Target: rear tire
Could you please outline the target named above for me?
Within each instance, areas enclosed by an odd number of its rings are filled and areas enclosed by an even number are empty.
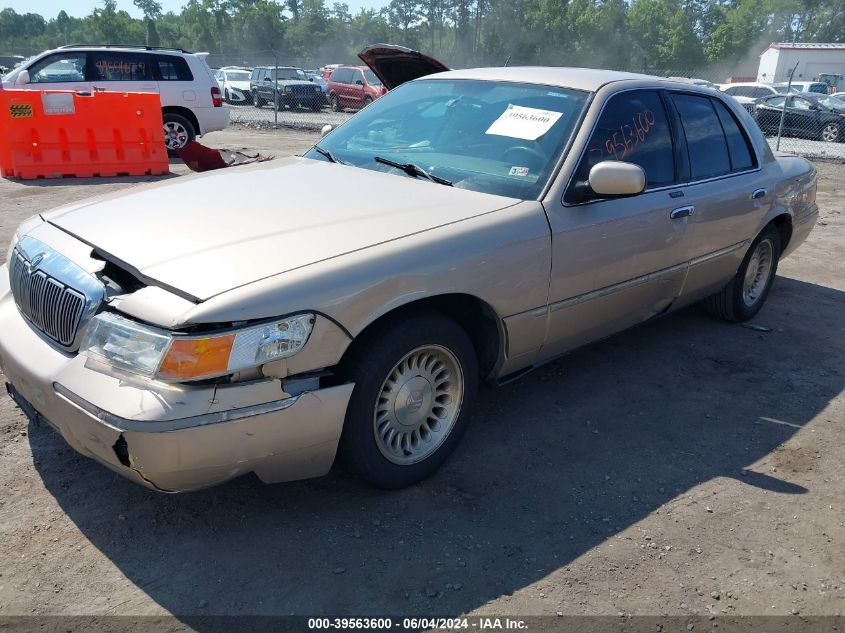
[[[720,291],[704,300],[704,306],[711,314],[727,321],[740,322],[750,319],[759,312],[766,300],[777,272],[778,261],[781,253],[780,235],[776,227],[769,223],[753,242],[733,279]]]
[[[331,111],[336,112],[342,112],[343,108],[340,103],[336,95],[332,94],[330,97],[330,107]]]
[[[837,123],[831,123],[833,122],[823,125],[820,135],[820,139],[824,142],[842,142],[843,140],[843,126]]]
[[[341,460],[358,476],[371,485],[385,489],[399,489],[416,483],[430,476],[442,465],[458,444],[466,428],[478,384],[478,368],[474,346],[464,330],[455,322],[437,313],[427,313],[394,321],[359,342],[341,368],[342,378],[356,383],[347,410],[339,451]]]
[[[163,114],[163,123],[165,138],[165,143],[168,151],[171,155],[175,155],[179,149],[183,148],[189,143],[194,140],[196,136],[196,132],[191,122],[185,117],[179,114],[168,112]]]

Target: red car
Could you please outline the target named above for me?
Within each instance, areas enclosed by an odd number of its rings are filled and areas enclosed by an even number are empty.
[[[372,70],[364,66],[357,67],[347,66],[337,67],[332,73],[327,84],[327,94],[332,111],[341,111],[345,108],[359,109],[364,107],[388,91]]]

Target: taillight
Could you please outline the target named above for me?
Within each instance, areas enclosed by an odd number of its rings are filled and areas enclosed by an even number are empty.
[[[387,93],[388,92],[386,88],[387,87],[382,86],[381,91],[381,95],[383,95]]]
[[[220,88],[216,86],[211,88],[211,95],[213,107],[222,107],[223,103]]]

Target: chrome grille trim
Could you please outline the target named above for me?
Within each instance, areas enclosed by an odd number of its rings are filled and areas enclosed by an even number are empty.
[[[99,308],[105,295],[104,287],[97,279],[60,254],[36,239],[26,236],[16,246],[9,259],[9,277],[12,294],[20,312],[32,326],[65,350],[75,351],[82,328]]]

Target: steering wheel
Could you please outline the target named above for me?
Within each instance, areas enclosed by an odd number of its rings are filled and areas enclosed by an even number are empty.
[[[529,164],[535,163],[538,168],[542,167],[547,162],[548,158],[544,153],[535,148],[524,146],[513,146],[505,151],[503,154],[503,158],[506,162],[510,162],[514,164],[518,164],[519,160],[508,160],[509,155],[522,153],[525,156],[531,157],[534,161],[529,161]]]

